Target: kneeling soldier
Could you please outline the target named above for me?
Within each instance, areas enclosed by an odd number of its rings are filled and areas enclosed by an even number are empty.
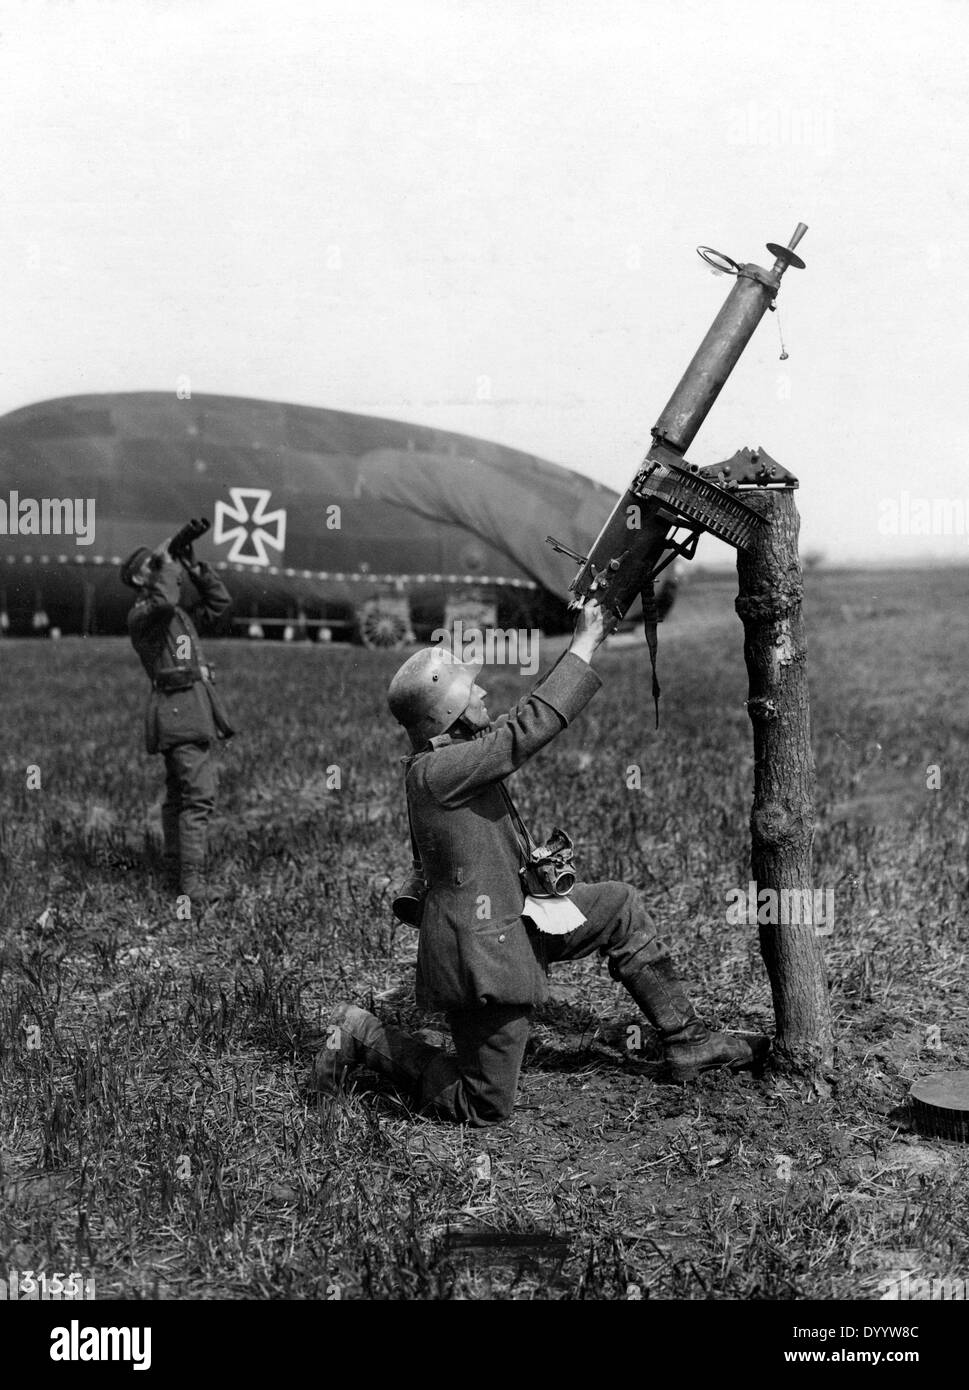
[[[520,823],[503,781],[554,738],[578,715],[602,684],[589,663],[605,636],[602,610],[591,601],[580,611],[570,648],[551,671],[515,709],[492,724],[477,679],[481,666],[459,661],[442,647],[419,651],[400,668],[388,691],[391,711],[408,732],[415,753],[406,760],[406,789],[417,868],[426,882],[418,948],[417,1001],[421,1007],[446,1011],[457,1056],[401,1032],[349,1003],[337,1004],[328,1019],[327,1043],[314,1060],[313,1085],[324,1093],[336,1093],[349,1067],[360,1063],[403,1084],[426,1112],[478,1127],[500,1122],[511,1114],[532,1011],[548,998],[548,965],[600,952],[661,1037],[670,1077],[685,1082],[712,1068],[746,1069],[767,1055],[767,1038],[710,1032],[694,1011],[635,889],[621,882],[575,883],[568,898],[579,924],[559,935],[536,930],[528,911],[540,920],[552,899],[527,900],[520,872],[527,854]],[[488,906],[488,919],[479,921],[482,902]]]
[[[216,771],[211,749],[213,741],[233,734],[202,653],[194,620],[212,625],[231,604],[229,593],[207,562],[196,563],[190,547],[173,560],[166,540],[153,552],[140,546],[121,567],[121,580],[140,594],[128,617],[130,639],[152,683],[145,715],[146,748],[149,754],[163,753],[166,771],[166,796],[162,809],[165,860],[172,885],[199,907],[217,896],[202,883],[208,823],[216,801]],[[201,597],[190,613],[182,606],[185,574]]]

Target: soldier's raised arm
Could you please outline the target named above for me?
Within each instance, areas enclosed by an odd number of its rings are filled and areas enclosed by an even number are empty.
[[[193,618],[206,625],[213,626],[231,605],[231,597],[223,583],[212,566],[206,561],[194,561],[194,555],[190,549],[183,562],[185,570],[199,594],[202,601],[193,609]]]
[[[582,710],[602,684],[600,678],[591,668],[591,660],[605,637],[605,617],[599,605],[589,601],[579,613],[570,647],[548,674],[514,710],[486,732],[476,735],[473,739],[437,746],[426,772],[426,787],[441,805],[456,807],[473,797],[482,786],[509,776],[557,736]]]

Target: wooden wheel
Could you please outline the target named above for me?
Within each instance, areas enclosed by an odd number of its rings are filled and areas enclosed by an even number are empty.
[[[371,649],[396,650],[414,641],[406,601],[400,601],[375,599],[368,601],[361,606],[358,619],[360,636],[364,645]]]

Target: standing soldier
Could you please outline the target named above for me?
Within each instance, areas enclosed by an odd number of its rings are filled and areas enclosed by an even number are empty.
[[[314,1058],[313,1085],[324,1093],[336,1093],[348,1069],[359,1063],[401,1082],[425,1111],[477,1127],[501,1122],[512,1110],[532,1010],[548,998],[548,965],[599,953],[660,1035],[670,1078],[685,1082],[713,1068],[746,1069],[767,1055],[767,1038],[710,1032],[695,1012],[636,890],[624,882],[575,883],[568,897],[534,897],[535,887],[521,879],[531,845],[503,782],[569,725],[602,684],[589,663],[605,636],[603,609],[588,600],[579,614],[571,646],[548,675],[508,714],[492,724],[476,679],[482,667],[460,661],[440,646],[418,652],[401,667],[389,687],[390,710],[408,732],[414,752],[406,761],[405,781],[416,868],[424,883],[412,881],[394,904],[399,916],[420,926],[417,975],[418,1005],[446,1012],[457,1056],[381,1023],[375,1016],[346,1002],[336,1005],[329,1018],[325,1045]]]
[[[121,580],[140,594],[128,617],[130,639],[152,683],[145,716],[146,748],[149,754],[163,753],[166,771],[166,795],[162,810],[165,861],[170,883],[199,908],[219,896],[203,884],[208,822],[215,806],[216,773],[211,743],[218,737],[229,738],[233,733],[200,647],[195,622],[211,625],[230,607],[230,595],[209,564],[196,561],[191,545],[172,558],[168,539],[151,552],[144,546],[134,551],[121,568]],[[181,603],[187,592],[186,576],[201,597],[190,613]]]

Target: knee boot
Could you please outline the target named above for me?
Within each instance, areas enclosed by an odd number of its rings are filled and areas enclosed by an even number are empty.
[[[180,854],[179,823],[179,807],[164,802],[161,813],[163,837],[163,854],[166,862],[178,862]]]
[[[205,882],[202,863],[182,862],[179,873],[179,892],[190,899],[193,909],[200,912],[207,907],[215,907],[221,902],[224,895],[221,889]]]
[[[744,1035],[710,1032],[697,1014],[676,974],[667,949],[657,938],[651,938],[623,967],[618,977],[651,1024],[661,1035],[665,1058],[671,1078],[678,1082],[691,1081],[703,1072],[724,1067],[734,1071],[748,1069],[763,1063],[769,1048],[769,1039],[760,1035]]]
[[[162,879],[166,888],[177,891],[179,886],[180,860],[178,807],[165,801],[161,813],[163,836]]]
[[[324,1044],[314,1059],[311,1082],[312,1088],[330,1095],[338,1094],[349,1067],[362,1065],[397,1082],[405,1089],[417,1094],[422,1074],[432,1062],[444,1055],[441,1050],[392,1026],[381,1023],[374,1015],[349,1003],[340,1003],[333,1008],[326,1025]]]

